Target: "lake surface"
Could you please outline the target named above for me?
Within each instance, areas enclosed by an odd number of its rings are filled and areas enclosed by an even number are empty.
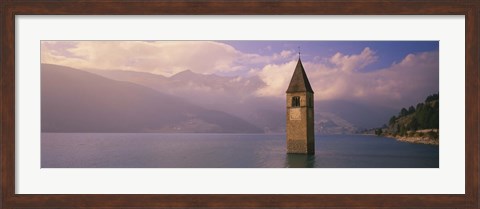
[[[41,168],[284,168],[288,167],[345,168],[439,168],[439,147],[430,145],[414,144],[399,142],[394,139],[382,137],[363,135],[316,135],[316,152],[314,156],[286,154],[286,143],[285,134],[169,134],[147,133],[41,133]]]

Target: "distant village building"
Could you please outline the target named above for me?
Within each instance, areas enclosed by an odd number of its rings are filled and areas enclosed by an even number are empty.
[[[286,134],[287,140],[287,153],[308,154],[315,154],[314,131],[314,94],[306,74],[300,58],[299,58],[288,88],[286,92],[287,102]]]

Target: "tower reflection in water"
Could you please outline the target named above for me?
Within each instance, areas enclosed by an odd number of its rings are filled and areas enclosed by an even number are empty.
[[[290,168],[311,168],[315,167],[315,155],[295,154],[287,154],[286,157],[285,163],[285,167]]]

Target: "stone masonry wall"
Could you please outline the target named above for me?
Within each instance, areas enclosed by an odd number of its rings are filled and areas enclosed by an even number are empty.
[[[306,92],[300,92],[296,93],[287,93],[287,114],[286,118],[287,122],[287,153],[293,153],[314,154],[314,146],[313,107],[311,104],[307,104],[309,96],[313,102],[313,94]],[[299,96],[300,98],[300,107],[292,107],[292,97]]]

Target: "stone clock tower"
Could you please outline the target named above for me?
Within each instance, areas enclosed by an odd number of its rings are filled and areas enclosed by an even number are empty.
[[[308,154],[315,154],[314,133],[314,109],[313,104],[314,98],[314,94],[301,61],[299,58],[288,88],[286,92],[287,108],[286,126],[287,148],[287,153]]]

